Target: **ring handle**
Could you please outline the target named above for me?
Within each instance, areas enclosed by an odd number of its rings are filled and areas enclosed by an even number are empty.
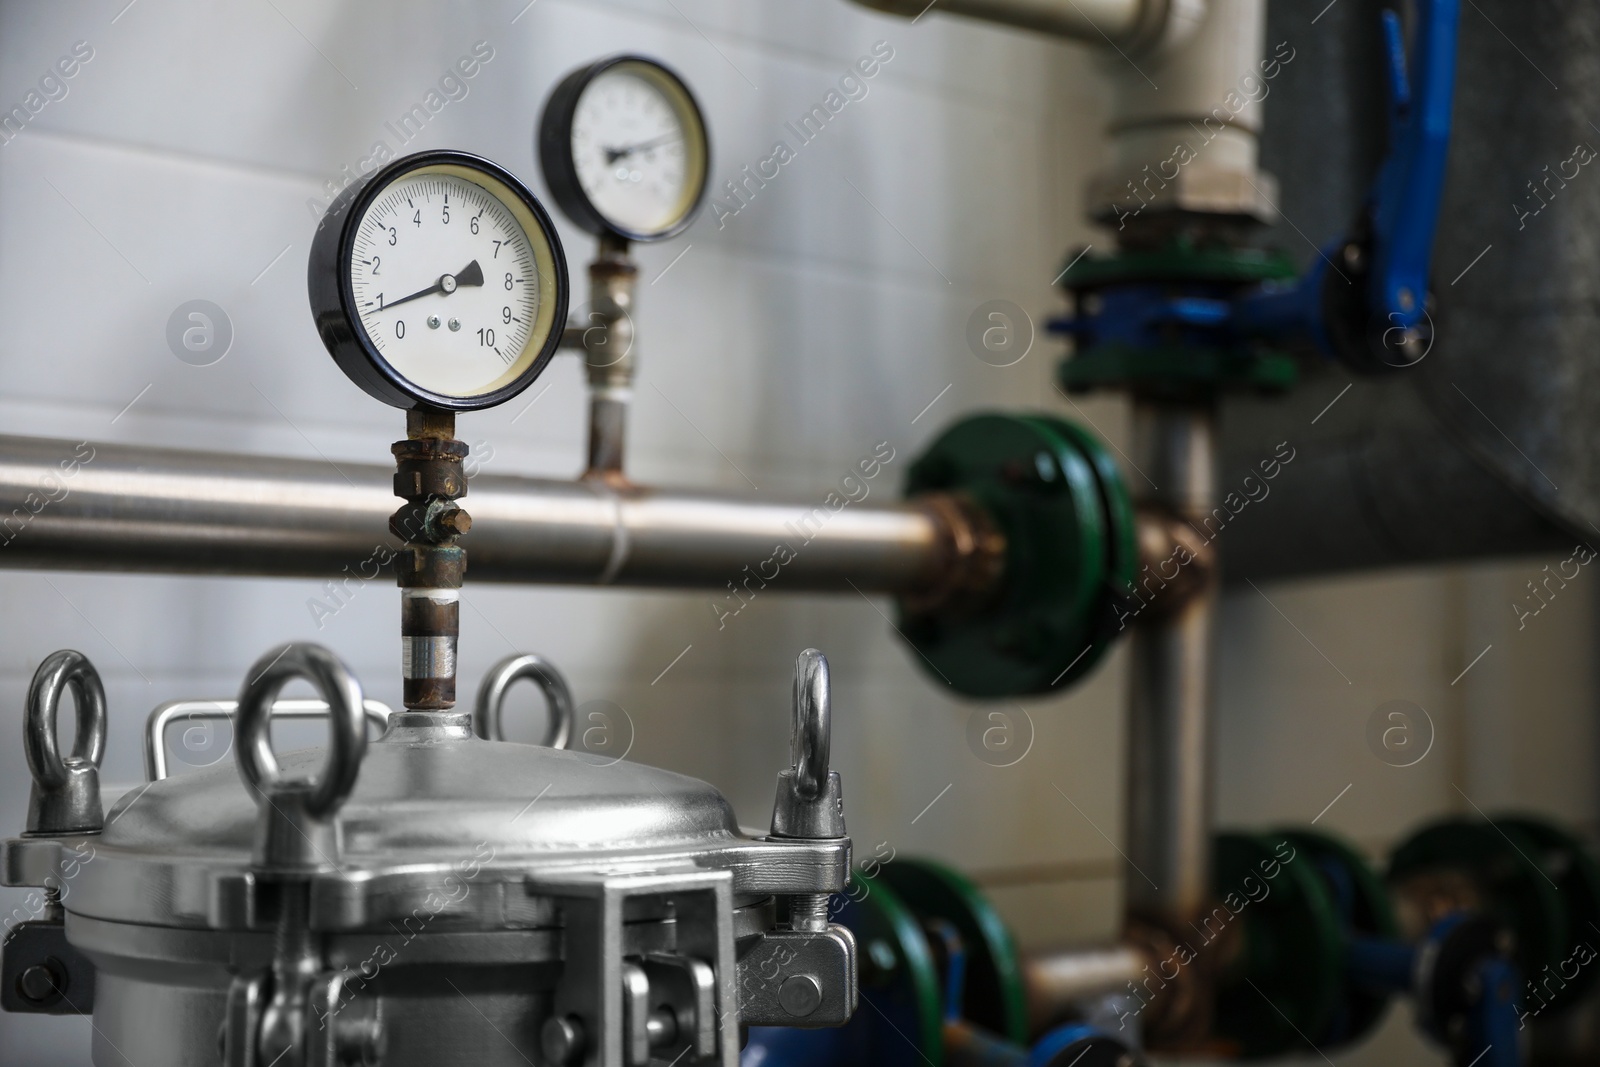
[[[515,654],[499,662],[486,673],[479,687],[474,712],[474,731],[480,738],[504,742],[503,717],[505,697],[514,684],[525,679],[534,681],[548,703],[549,719],[543,746],[564,750],[569,744],[575,714],[572,693],[564,677],[550,661],[536,654]]]
[[[310,681],[328,707],[329,735],[328,756],[321,779],[311,785],[303,807],[307,815],[319,819],[328,817],[347,799],[355,783],[366,744],[364,701],[360,684],[339,658],[325,648],[311,643],[289,643],[260,657],[240,693],[234,722],[237,767],[248,789],[263,799],[285,785],[271,744],[270,727],[273,706],[285,685],[296,678]]]
[[[104,824],[98,771],[105,752],[107,722],[106,697],[100,677],[87,657],[74,650],[60,650],[47,657],[35,673],[28,692],[24,726],[24,751],[33,778],[25,833],[42,836],[100,832]],[[73,693],[78,725],[71,754],[63,759],[57,742],[57,724],[60,702],[67,689]]]
[[[823,795],[828,780],[831,742],[831,695],[828,663],[823,653],[813,647],[802,651],[796,659],[793,689],[793,715],[791,751],[797,791],[803,799],[813,800]]]
[[[25,725],[25,754],[35,782],[45,790],[59,790],[65,787],[69,776],[68,761],[91,764],[98,768],[104,757],[107,717],[105,692],[99,675],[87,657],[76,650],[60,650],[46,658],[35,673],[28,692]],[[56,728],[59,705],[63,694],[69,688],[72,692],[76,708],[77,730],[71,755],[64,762],[58,747]]]

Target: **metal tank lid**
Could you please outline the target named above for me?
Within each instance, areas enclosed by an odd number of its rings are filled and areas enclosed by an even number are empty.
[[[740,832],[729,802],[712,786],[681,774],[562,747],[564,731],[540,746],[479,739],[499,735],[497,720],[478,723],[466,712],[403,712],[388,716],[382,737],[367,743],[360,687],[330,652],[291,644],[271,658],[265,671],[314,678],[326,702],[299,711],[329,717],[328,745],[279,755],[271,748],[270,719],[292,711],[273,702],[281,680],[241,700],[234,711],[233,761],[166,779],[156,755],[167,715],[196,702],[166,704],[152,713],[147,740],[149,785],[126,794],[102,817],[97,774],[106,732],[103,690],[85,657],[67,650],[49,658],[35,678],[25,734],[35,781],[27,834],[0,843],[0,885],[55,886],[69,923],[101,922],[238,932],[272,928],[284,884],[307,886],[309,928],[329,932],[371,931],[422,912],[460,930],[547,929],[561,924],[559,900],[671,881],[721,879],[739,907],[775,896],[839,892],[849,879],[850,855],[837,773],[828,770],[826,669],[819,652],[803,654],[796,684],[795,767],[780,774],[770,834]],[[56,709],[68,688],[78,699],[80,729],[72,756],[63,758],[54,745]],[[502,663],[504,684],[543,664],[535,656]]]
[[[448,900],[451,920],[475,928],[538,927],[554,921],[550,901],[540,897],[540,886],[627,873],[733,867],[736,892],[778,892],[784,886],[751,884],[748,871],[763,867],[756,854],[786,847],[740,834],[730,803],[709,784],[674,772],[581,752],[478,739],[464,717],[450,725],[411,726],[402,712],[382,737],[367,746],[354,787],[331,821],[332,833],[310,845],[318,864],[306,876],[313,884],[313,924],[322,929],[367,929]],[[270,919],[271,901],[258,896],[261,809],[231,762],[164,780],[127,794],[108,812],[103,833],[83,838],[89,850],[63,901],[68,914],[109,921],[218,929],[258,929]],[[285,752],[277,760],[283,778],[312,777],[327,760],[321,748]],[[848,846],[841,856],[789,856],[796,870],[848,865]]]
[[[737,834],[732,808],[713,786],[681,774],[589,753],[478,739],[465,730],[443,728],[418,736],[416,731],[395,727],[367,748],[354,789],[338,812],[344,866],[382,866],[461,854],[479,845],[501,855],[558,857],[613,851],[702,846]],[[231,760],[224,764],[156,782],[123,797],[108,814],[101,840],[105,848],[139,854],[209,856],[219,861],[249,862],[259,821],[257,800],[246,788]],[[283,753],[278,760],[286,777],[312,777],[326,762],[321,747]]]

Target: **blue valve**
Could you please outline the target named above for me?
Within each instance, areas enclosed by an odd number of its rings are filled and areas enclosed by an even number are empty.
[[[1454,1062],[1462,1067],[1518,1067],[1525,1061],[1520,1040],[1520,972],[1509,956],[1509,944],[1499,923],[1485,916],[1458,912],[1436,922],[1420,945],[1364,936],[1351,937],[1345,963],[1354,983],[1379,992],[1406,994],[1416,999],[1420,1023],[1432,1037],[1451,1051]]]
[[[1290,283],[1270,283],[1249,291],[1236,300],[1235,327],[1241,334],[1280,340],[1309,339],[1317,348],[1362,370],[1409,366],[1425,355],[1433,335],[1428,305],[1431,256],[1439,219],[1451,129],[1460,0],[1415,0],[1416,20],[1413,48],[1408,59],[1400,17],[1392,9],[1383,13],[1390,130],[1388,151],[1354,232],[1325,247],[1306,275]]]

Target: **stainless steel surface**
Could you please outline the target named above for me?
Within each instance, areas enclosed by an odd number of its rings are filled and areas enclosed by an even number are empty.
[[[474,710],[474,733],[485,740],[504,741],[503,719],[505,697],[517,682],[525,679],[534,682],[545,698],[547,709],[547,724],[543,745],[562,750],[568,746],[575,717],[575,706],[571,691],[565,679],[552,663],[537,654],[513,654],[494,665],[485,675],[478,689]]]
[[[748,1024],[814,1028],[841,1025],[849,1020],[858,1006],[857,944],[849,928],[826,924],[818,931],[776,930],[740,944],[738,965],[742,1018]]]
[[[725,493],[673,491],[614,486],[596,478],[573,482],[483,474],[471,482],[472,531],[463,538],[475,581],[725,589],[730,582],[761,581],[773,592],[831,590],[900,593],[933,591],[958,578],[963,559],[946,510],[912,503],[854,504],[834,511],[818,499],[770,500]],[[396,504],[387,467],[95,444],[48,506],[32,515],[28,504],[45,486],[62,484],[60,463],[81,446],[75,442],[0,436],[0,513],[28,511],[33,517],[0,554],[0,567],[326,577],[352,585],[387,573],[399,547],[386,526]],[[749,577],[770,566],[780,542],[795,553],[770,580]]]
[[[238,702],[231,700],[176,700],[162,703],[153,709],[147,721],[144,742],[144,763],[147,783],[167,778],[169,773],[165,740],[168,729],[175,723],[184,723],[232,720]],[[279,700],[272,705],[272,718],[319,718],[328,716],[328,705],[324,701],[312,699]],[[365,699],[363,709],[367,724],[375,728],[378,735],[384,733],[393,710],[378,700]]]
[[[99,831],[103,819],[98,768],[104,757],[107,722],[106,700],[103,685],[92,663],[80,652],[64,649],[48,656],[36,671],[29,688],[24,719],[24,752],[33,779],[26,826],[28,833],[51,835]],[[61,757],[57,737],[57,720],[61,698],[70,690],[76,707],[77,733],[70,756]]]
[[[1169,22],[1176,13],[1178,20],[1185,23],[1197,21],[1206,6],[1204,0],[944,0],[937,5],[938,11],[1048,34],[1134,51],[1155,43],[1168,33]],[[855,0],[861,5],[911,18],[920,18],[932,5],[923,0]]]
[[[1215,570],[1180,606],[1138,620],[1131,637],[1128,748],[1125,898],[1129,915],[1180,930],[1202,912],[1209,897],[1212,820],[1212,762],[1213,642],[1218,587]],[[1136,502],[1189,520],[1201,528],[1217,498],[1214,414],[1208,408],[1137,400],[1134,412],[1133,460],[1148,477]]]
[[[95,965],[96,1060],[215,1065],[221,1030],[226,1064],[334,1065],[384,1053],[384,1067],[424,1067],[461,1060],[501,1067],[538,1056],[538,1035],[553,1013],[574,1018],[587,1043],[575,1062],[594,1067],[644,1067],[638,1049],[682,1063],[735,1067],[742,1002],[765,1005],[762,988],[746,988],[736,949],[783,942],[764,958],[775,990],[803,970],[822,992],[806,1023],[841,1023],[855,1003],[854,943],[835,927],[809,932],[777,928],[776,897],[824,901],[850,877],[850,842],[746,837],[717,790],[681,775],[584,753],[480,740],[466,712],[399,712],[362,758],[347,797],[343,793],[365,729],[359,687],[328,653],[288,645],[255,663],[241,695],[235,768],[215,767],[157,781],[119,801],[101,834],[11,839],[0,852],[7,881],[70,880],[63,906],[67,939]],[[265,742],[268,709],[288,677],[310,677],[337,710],[333,761],[318,748],[274,755]],[[649,1012],[621,1011],[623,963],[638,967]],[[503,1044],[479,1042],[484,1017],[507,1031]]]
[[[826,658],[817,649],[805,649],[797,658],[793,683],[792,757],[798,795],[803,799],[813,800],[821,795],[826,785],[830,764],[831,732],[831,696],[830,675]]]
[[[1023,981],[1033,1033],[1039,1033],[1059,1022],[1084,1001],[1127,990],[1129,986],[1143,978],[1148,962],[1146,954],[1128,943],[1033,954],[1023,961]]]

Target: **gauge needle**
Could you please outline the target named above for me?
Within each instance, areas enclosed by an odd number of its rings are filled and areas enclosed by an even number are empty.
[[[432,285],[424,289],[397,300],[385,303],[380,310],[384,310],[435,293],[448,294],[454,292],[459,286],[483,286],[484,276],[478,261],[474,260],[455,274],[444,274]]]
[[[680,140],[680,134],[670,133],[654,139],[618,148],[606,148],[605,152],[608,164],[614,163],[631,154],[657,147]]]

